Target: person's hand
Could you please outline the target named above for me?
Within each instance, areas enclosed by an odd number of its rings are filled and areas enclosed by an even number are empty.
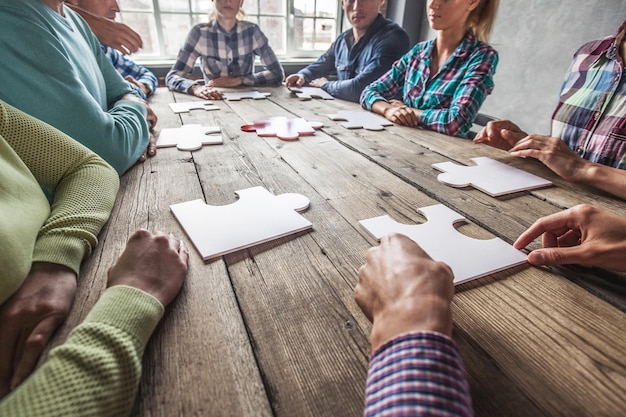
[[[148,145],[146,149],[139,158],[136,163],[138,164],[146,161],[148,157],[152,157],[156,155],[157,151],[157,140],[152,129],[150,129],[149,136],[149,141]]]
[[[475,144],[484,143],[493,147],[508,151],[510,149],[521,139],[527,136],[518,126],[509,120],[499,120],[495,121],[489,121],[486,126],[479,131],[473,140]]]
[[[40,356],[57,328],[64,322],[68,315],[76,292],[76,274],[70,269],[61,265],[44,262],[35,262],[21,287],[7,300],[0,307],[0,399],[26,379],[34,369]]]
[[[189,92],[193,95],[202,99],[209,100],[223,100],[223,93],[220,91],[208,86],[197,85],[190,86]]]
[[[152,92],[152,91],[151,87],[137,80],[133,77],[129,75],[124,78],[126,81],[139,88],[145,95],[147,98]]]
[[[108,272],[107,288],[117,285],[133,286],[150,294],[160,301],[163,306],[167,307],[173,300],[179,292],[187,274],[189,252],[183,241],[159,232],[154,234],[144,229],[140,229],[133,234],[128,241],[125,250]]]
[[[574,182],[583,178],[583,174],[590,162],[580,157],[567,146],[560,138],[538,135],[529,135],[520,140],[510,151],[511,155],[522,157],[532,157],[537,159],[544,163],[547,167],[566,180]]]
[[[322,77],[315,79],[310,82],[309,85],[313,87],[321,88],[322,87],[328,82],[327,78],[323,77]]]
[[[286,86],[289,87],[301,87],[305,84],[305,80],[303,75],[299,74],[290,74],[285,80]]]
[[[393,100],[387,108],[383,112],[383,116],[387,119],[392,122],[400,125],[414,127],[418,126],[420,111],[411,107],[407,106],[403,103],[397,100]]]
[[[390,234],[382,238],[379,246],[371,248],[367,251],[366,262],[359,270],[359,280],[354,292],[356,302],[373,324],[371,338],[372,351],[389,339],[405,332],[419,330],[432,330],[450,336],[452,332],[452,322],[450,304],[454,294],[453,273],[445,263],[433,261],[412,239],[400,234]]]
[[[237,87],[243,84],[241,77],[233,76],[222,76],[208,81],[206,84],[207,87]]]
[[[551,265],[576,264],[591,267],[598,267],[618,271],[626,271],[626,219],[612,213],[587,205],[578,205],[567,210],[544,217],[538,220],[515,241],[514,247],[521,250],[541,235],[543,248],[532,251],[527,258],[532,265]]]

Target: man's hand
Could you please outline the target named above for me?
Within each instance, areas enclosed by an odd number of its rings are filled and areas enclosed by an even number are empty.
[[[323,77],[321,77],[316,79],[315,79],[310,82],[309,85],[313,87],[321,88],[328,82],[327,78]]]
[[[451,270],[446,264],[434,261],[412,240],[402,234],[390,234],[381,239],[380,246],[371,248],[367,251],[366,262],[359,270],[359,280],[354,292],[356,302],[373,324],[371,339],[371,347],[372,351],[389,339],[408,331],[425,330],[436,331],[450,336],[452,332],[452,322],[450,304],[454,294],[453,275]]]
[[[109,269],[107,287],[118,285],[125,285],[137,288],[150,294],[160,301],[163,306],[167,307],[177,295],[181,288],[187,273],[189,252],[183,241],[159,232],[153,234],[146,230],[142,229],[135,232],[130,238],[124,251],[115,264]]]
[[[0,398],[6,397],[7,393],[26,379],[34,369],[43,351],[57,328],[64,322],[68,315],[76,292],[76,274],[65,266],[43,262],[35,262],[22,285],[0,308]]]
[[[516,143],[527,135],[519,127],[509,120],[498,120],[496,121],[491,121],[477,133],[473,141],[475,144],[484,143],[496,148],[507,150],[511,149]]]
[[[538,249],[531,252],[527,258],[530,263],[536,265],[548,265],[577,264],[589,267],[593,266],[618,271],[626,271],[626,219],[616,215],[589,205],[578,205],[570,209],[541,218],[519,237],[514,244],[514,248],[521,249],[525,247],[538,237],[542,236],[543,249]]]
[[[287,87],[301,87],[305,84],[305,80],[303,75],[299,74],[291,74],[285,79],[285,83]]]
[[[140,82],[131,76],[130,75],[125,77],[125,80],[135,86],[141,89],[141,90],[145,95],[147,98],[152,92],[152,91],[151,87],[144,83]]]

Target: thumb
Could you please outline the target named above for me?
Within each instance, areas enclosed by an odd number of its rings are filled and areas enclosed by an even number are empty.
[[[576,246],[574,247],[544,248],[533,251],[528,256],[528,262],[534,265],[556,265],[579,264],[583,264],[585,250],[580,246]]]

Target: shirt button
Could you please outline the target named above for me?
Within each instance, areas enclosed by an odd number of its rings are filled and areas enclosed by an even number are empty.
[[[576,151],[579,155],[582,155],[583,153],[583,149],[582,147],[578,147]]]

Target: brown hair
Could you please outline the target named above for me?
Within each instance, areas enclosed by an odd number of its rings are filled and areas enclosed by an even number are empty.
[[[471,31],[478,40],[487,43],[489,39],[495,19],[498,10],[499,0],[479,0],[479,4],[475,9],[471,11],[468,20],[468,26]]]

